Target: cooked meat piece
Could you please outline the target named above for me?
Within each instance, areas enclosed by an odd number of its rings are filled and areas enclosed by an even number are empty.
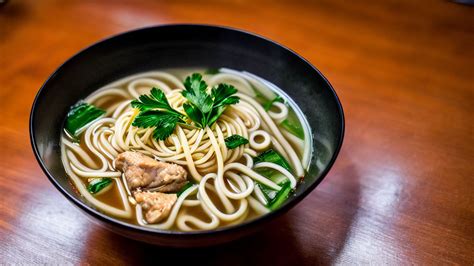
[[[165,219],[170,214],[171,210],[177,199],[177,194],[168,194],[157,192],[143,192],[139,191],[134,193],[134,196],[138,204],[140,204],[145,212],[145,218],[148,223],[156,223],[161,221]]]
[[[187,182],[187,173],[185,169],[179,165],[161,162],[153,159],[138,152],[131,152],[127,151],[120,154],[118,156],[115,160],[115,167],[124,173],[130,190],[134,190],[140,188],[143,190],[147,190],[152,189],[153,191],[164,192],[178,192]]]

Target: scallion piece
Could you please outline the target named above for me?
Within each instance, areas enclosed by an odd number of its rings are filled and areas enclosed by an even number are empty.
[[[265,186],[265,185],[259,183],[257,184],[265,197],[267,201],[267,206],[270,210],[274,210],[281,206],[285,201],[288,197],[291,191],[291,183],[286,176],[277,171],[273,169],[263,168],[255,169],[258,173],[266,177],[281,187],[281,189],[277,191]],[[289,164],[283,156],[277,152],[272,149],[270,149],[260,154],[254,158],[254,163],[267,162],[274,163],[282,167],[291,172],[292,170]]]
[[[304,140],[305,136],[304,135],[304,131],[297,116],[297,115],[292,112],[289,112],[288,117],[280,123],[280,126],[286,130],[290,133],[303,140]]]
[[[290,165],[284,157],[277,152],[272,149],[269,149],[255,157],[254,160],[254,164],[256,164],[260,162],[270,162],[279,165],[284,168],[290,172],[292,172],[291,166]]]
[[[110,178],[96,178],[92,180],[87,187],[87,190],[92,194],[96,194],[98,193],[111,184],[113,180]]]
[[[98,118],[104,114],[105,114],[105,111],[95,106],[81,101],[75,105],[71,107],[71,108],[67,115],[65,126],[65,130],[73,137],[77,137],[78,133],[82,128]]]
[[[270,201],[268,202],[267,207],[272,211],[280,207],[288,198],[291,191],[292,191],[290,182],[286,182],[282,187],[281,190],[279,190],[275,197]]]

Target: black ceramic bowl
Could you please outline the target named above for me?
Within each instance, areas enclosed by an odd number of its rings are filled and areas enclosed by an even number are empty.
[[[341,147],[344,133],[344,120],[342,107],[335,92],[327,80],[317,69],[304,59],[290,50],[272,41],[256,35],[231,28],[203,25],[167,25],[141,29],[118,35],[95,44],[73,56],[55,71],[38,92],[33,104],[30,117],[30,136],[33,150],[40,165],[51,182],[69,201],[112,231],[137,240],[168,246],[200,246],[226,242],[255,231],[279,215],[287,211],[311,192],[322,180],[333,164]],[[296,193],[279,209],[261,218],[230,227],[210,231],[184,232],[160,231],[126,223],[97,211],[75,192],[69,182],[61,163],[59,142],[62,124],[70,106],[105,84],[134,73],[171,67],[207,67],[211,68],[226,67],[238,70],[246,70],[274,83],[285,91],[299,106],[305,114],[314,134],[314,152],[311,165],[303,183],[297,187]]]

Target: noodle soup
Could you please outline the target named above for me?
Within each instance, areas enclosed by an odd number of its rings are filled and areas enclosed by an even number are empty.
[[[217,69],[172,69],[142,73],[124,78],[99,89],[71,108],[66,119],[61,140],[61,150],[62,162],[71,182],[84,199],[95,208],[108,215],[127,222],[156,229],[182,231],[208,230],[240,223],[266,214],[282,206],[303,179],[312,154],[312,134],[304,115],[290,98],[273,84],[250,73],[221,68]]]

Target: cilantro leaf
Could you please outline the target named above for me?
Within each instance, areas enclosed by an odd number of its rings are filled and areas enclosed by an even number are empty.
[[[140,111],[131,124],[137,127],[146,128],[155,127],[153,133],[153,137],[159,140],[164,140],[171,135],[176,127],[177,123],[184,123],[183,117],[184,115],[172,108],[169,103],[164,93],[160,89],[152,88],[149,95],[140,95],[138,100],[133,100],[131,103],[132,107],[139,109]]]
[[[164,140],[172,134],[177,124],[182,119],[178,115],[164,111],[158,110],[148,110],[139,113],[135,118],[131,125],[143,128],[155,127],[153,133],[153,137],[160,140]]]
[[[168,111],[172,113],[180,114],[180,113],[174,110],[170,105],[165,95],[161,90],[154,87],[153,87],[150,92],[152,94],[148,95],[140,95],[138,100],[134,100],[131,102],[131,106],[140,110],[141,111],[145,111],[153,109],[163,109]]]
[[[186,103],[184,105],[183,103],[183,108],[188,117],[196,123],[199,127],[203,127],[204,118],[202,112],[201,112],[194,106],[190,104]]]
[[[209,113],[210,120],[209,118],[208,124],[211,125],[220,117],[225,110],[226,108],[226,106],[219,106],[221,107],[214,108],[210,114]]]
[[[242,145],[248,144],[249,143],[248,139],[247,139],[242,136],[235,134],[225,138],[225,143],[226,147],[230,149],[234,149]]]
[[[159,123],[165,118],[162,117],[176,116],[163,111],[157,110],[146,110],[148,111],[141,112],[137,115],[132,123],[133,126],[135,126],[143,128],[148,128],[156,126]]]
[[[210,96],[206,91],[207,87],[208,86],[204,80],[202,80],[202,75],[198,73],[194,73],[186,78],[184,84],[185,90],[183,90],[182,95],[186,98],[203,113],[208,113],[212,108],[213,100]]]
[[[138,99],[132,101],[131,106],[140,110],[139,114],[134,119],[131,125],[143,128],[155,127],[153,133],[153,137],[160,140],[164,140],[172,134],[178,122],[179,123],[186,123],[185,119],[186,117],[193,121],[195,125],[201,128],[212,125],[222,114],[225,110],[227,106],[238,103],[240,99],[234,95],[238,91],[232,85],[226,84],[220,84],[211,89],[210,94],[208,91],[208,86],[199,73],[195,73],[186,78],[183,84],[185,88],[181,93],[188,101],[182,105],[185,115],[172,108],[168,101],[165,94],[160,89],[152,88],[149,95],[140,95]]]
[[[240,98],[232,95],[238,92],[232,85],[226,84],[219,84],[211,89],[210,95],[207,91],[208,86],[204,80],[202,80],[202,75],[197,72],[186,78],[184,84],[185,88],[182,92],[182,95],[189,101],[183,107],[188,117],[198,126],[202,128],[212,125],[220,116],[225,111],[226,106],[238,103]]]
[[[238,103],[239,99],[239,98],[235,96],[231,96],[236,93],[237,93],[237,89],[231,85],[222,83],[218,85],[219,86],[213,88],[211,92],[212,97],[214,100],[214,108],[222,105],[226,105],[230,97],[236,103]],[[234,103],[229,103],[232,104]]]
[[[155,139],[162,140],[166,140],[173,132],[176,127],[177,122],[178,118],[172,116],[168,118],[170,119],[165,120],[155,128],[153,132],[153,136]]]

